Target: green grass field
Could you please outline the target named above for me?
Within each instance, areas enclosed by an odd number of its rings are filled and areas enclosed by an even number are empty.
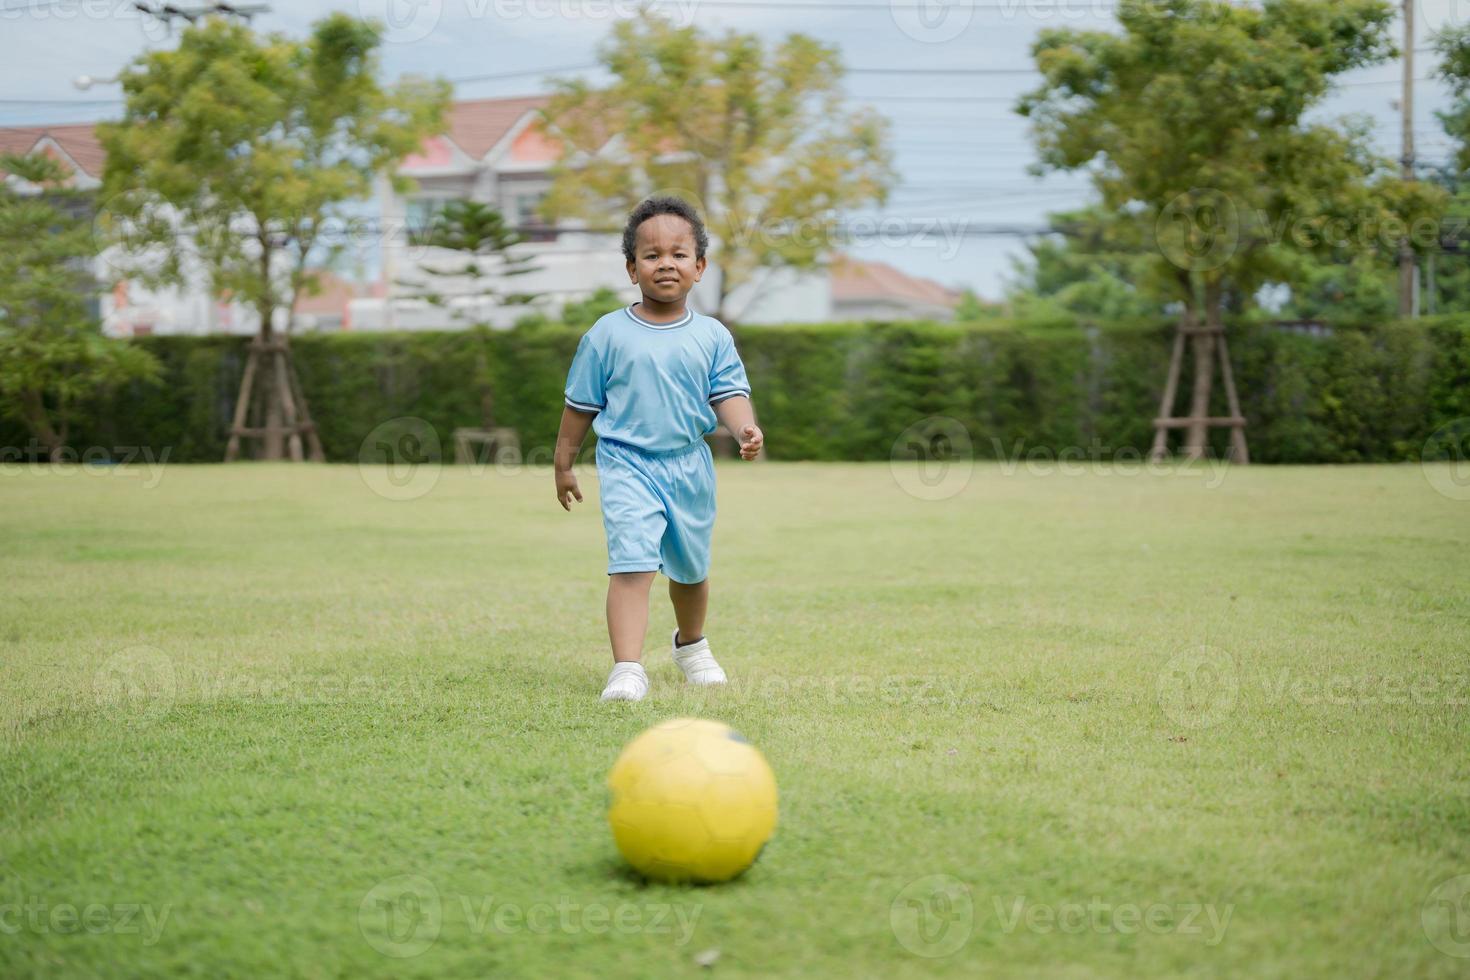
[[[586,502],[569,516],[554,501],[550,471],[444,472],[428,494],[407,502],[376,496],[355,467],[175,467],[161,473],[52,471],[0,473],[0,575],[0,976],[606,976],[1467,976],[1469,967],[1470,851],[1470,503],[1435,491],[1419,466],[1063,475],[978,465],[960,494],[936,501],[905,493],[886,464],[721,464],[709,636],[733,683],[719,692],[684,691],[666,648],[673,617],[659,578],[646,651],[654,690],[641,705],[599,704],[606,666],[604,547],[592,468],[581,469]],[[623,870],[605,821],[605,775],[622,745],[651,722],[684,714],[726,720],[763,750],[781,782],[781,824],[759,863],[740,880],[716,888],[650,886]]]

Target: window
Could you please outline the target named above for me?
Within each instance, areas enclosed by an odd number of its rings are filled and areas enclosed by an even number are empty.
[[[515,198],[515,209],[514,216],[518,226],[525,227],[544,223],[537,210],[545,195],[543,191],[538,193],[522,194]]]
[[[511,199],[510,221],[526,240],[534,242],[549,241],[554,240],[556,236],[549,224],[540,214],[538,209],[546,194],[545,190],[519,193]]]

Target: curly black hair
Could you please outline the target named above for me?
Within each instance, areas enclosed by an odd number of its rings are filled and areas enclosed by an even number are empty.
[[[690,225],[694,234],[697,258],[704,258],[710,241],[703,222],[692,205],[680,198],[672,196],[655,196],[644,200],[631,212],[624,230],[622,240],[622,250],[627,262],[636,262],[636,232],[643,222],[658,215],[672,215],[685,219]]]

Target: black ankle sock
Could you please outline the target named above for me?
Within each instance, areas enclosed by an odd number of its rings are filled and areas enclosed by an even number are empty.
[[[703,637],[702,635],[692,640],[685,643],[678,643],[678,632],[676,629],[675,645],[679,647],[687,646],[699,642]]]

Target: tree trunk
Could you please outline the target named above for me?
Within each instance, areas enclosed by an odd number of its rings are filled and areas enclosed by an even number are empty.
[[[39,390],[26,390],[21,393],[22,410],[25,421],[32,434],[45,449],[48,459],[53,462],[58,461],[58,456],[65,443],[64,434],[57,432],[51,423],[42,394]]]
[[[725,307],[729,292],[727,288],[728,278],[725,268],[722,266],[719,271],[719,287],[716,299],[716,307],[711,315],[716,319],[724,322]]]
[[[286,334],[276,338],[270,323],[270,310],[261,307],[262,326],[260,334],[252,341],[237,400],[224,461],[232,462],[239,458],[242,439],[258,440],[257,458],[275,462],[283,459],[325,461],[325,455],[292,361]]]
[[[1203,458],[1207,448],[1209,407],[1213,381],[1216,337],[1221,323],[1221,289],[1218,281],[1211,281],[1205,285],[1204,310],[1204,329],[1193,334],[1194,372],[1189,425],[1186,431],[1184,454],[1186,460],[1193,461]]]
[[[1196,322],[1193,306],[1186,305],[1174,338],[1164,391],[1161,397],[1160,407],[1156,417],[1154,438],[1149,457],[1154,460],[1164,460],[1168,454],[1168,439],[1169,429],[1160,422],[1173,416],[1185,345]]]

